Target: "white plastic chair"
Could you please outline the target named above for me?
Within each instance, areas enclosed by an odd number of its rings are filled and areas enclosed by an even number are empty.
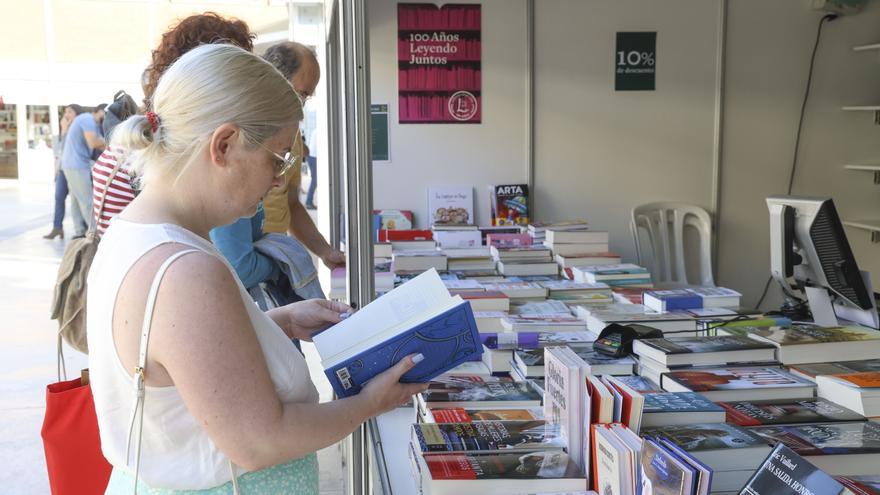
[[[656,202],[633,207],[631,229],[639,264],[643,265],[645,258],[642,252],[643,239],[641,235],[642,230],[647,233],[647,243],[653,250],[652,280],[658,287],[675,287],[696,285],[689,282],[686,273],[684,235],[686,226],[695,228],[699,235],[699,286],[715,286],[712,271],[711,248],[712,225],[711,218],[705,210],[697,206],[672,202]]]

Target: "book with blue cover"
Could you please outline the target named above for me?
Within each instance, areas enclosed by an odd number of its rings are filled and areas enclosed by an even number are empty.
[[[703,308],[703,300],[701,296],[685,289],[671,289],[669,290],[655,290],[643,292],[643,304],[648,307],[658,312],[697,308]]]
[[[451,296],[436,271],[432,269],[414,278],[372,302],[345,320],[314,336],[313,340],[322,360],[322,365],[333,389],[339,397],[355,396],[368,380],[389,368],[410,354],[419,353],[424,354],[424,360],[403,375],[401,382],[425,382],[466,361],[478,360],[483,351],[472,309],[469,304],[458,296]]]
[[[684,424],[709,423],[724,422],[726,418],[726,410],[700,394],[692,392],[660,392],[644,394],[645,400],[643,410],[643,417],[642,426],[647,427]]]

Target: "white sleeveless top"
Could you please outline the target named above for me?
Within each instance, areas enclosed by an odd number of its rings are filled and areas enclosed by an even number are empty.
[[[262,312],[249,296],[231,267],[210,242],[183,228],[170,224],[139,224],[115,218],[102,238],[88,277],[87,320],[90,376],[100,433],[103,454],[114,468],[125,470],[133,474],[134,451],[130,465],[126,464],[126,447],[131,409],[135,394],[130,376],[120,361],[113,341],[112,326],[113,307],[121,284],[129,269],[146,253],[157,246],[167,243],[179,243],[202,250],[223,260],[235,277],[249,317],[266,359],[271,378],[282,402],[318,402],[318,394],[311,380],[304,358],[277,324]],[[176,387],[156,387],[146,386],[140,473],[141,480],[151,487],[184,490],[206,489],[228,482],[231,478],[228,461],[188,411]]]

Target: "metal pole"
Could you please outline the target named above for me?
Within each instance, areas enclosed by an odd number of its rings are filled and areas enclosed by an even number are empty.
[[[344,89],[345,127],[345,157],[347,161],[345,169],[346,221],[346,242],[348,274],[348,294],[350,303],[362,308],[371,301],[374,294],[372,240],[371,234],[372,180],[370,157],[369,124],[367,112],[369,108],[368,51],[368,38],[364,0],[342,0],[342,17]],[[367,437],[364,424],[351,434],[350,474],[352,493],[356,495],[364,495],[370,487],[370,474],[367,456],[369,451],[366,447]]]
[[[727,0],[720,0],[718,23],[718,30],[716,52],[716,70],[713,154],[712,173],[711,208],[714,230],[711,237],[712,241],[711,245],[713,280],[718,284],[719,246],[719,240],[721,229],[721,200],[723,137],[724,93],[724,85],[726,54],[727,8]]]
[[[535,210],[535,199],[536,195],[535,186],[535,60],[535,0],[526,0],[526,38],[527,42],[526,53],[527,62],[526,93],[527,102],[526,109],[526,166],[527,184],[529,188],[528,203],[528,210],[530,221],[534,221],[537,217]]]

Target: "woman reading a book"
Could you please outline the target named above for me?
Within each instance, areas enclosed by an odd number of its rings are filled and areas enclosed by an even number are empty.
[[[303,110],[288,81],[266,62],[247,51],[226,44],[203,45],[182,56],[163,75],[153,96],[151,113],[129,118],[114,131],[114,141],[130,151],[130,164],[143,180],[143,192],[113,221],[103,237],[89,274],[88,322],[91,380],[104,455],[114,467],[106,494],[130,493],[135,482],[140,493],[277,493],[318,494],[318,475],[315,452],[344,438],[366,419],[395,407],[427,386],[399,383],[400,376],[414,366],[412,355],[373,379],[354,397],[320,404],[304,359],[290,339],[310,340],[315,331],[339,321],[348,306],[323,300],[309,300],[263,312],[254,304],[228,264],[207,239],[210,229],[254,214],[262,199],[290,166],[289,153]]]

